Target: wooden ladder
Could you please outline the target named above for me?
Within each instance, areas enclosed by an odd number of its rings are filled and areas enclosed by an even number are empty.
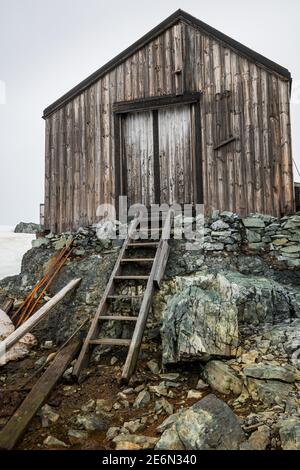
[[[79,378],[81,370],[88,365],[89,358],[92,346],[99,345],[124,346],[129,347],[126,360],[123,368],[121,380],[122,383],[128,383],[135,369],[147,321],[148,316],[152,303],[152,299],[155,288],[159,288],[161,281],[163,277],[169,254],[169,241],[174,212],[170,210],[163,221],[161,228],[155,229],[150,228],[151,235],[159,233],[157,240],[149,239],[142,241],[135,241],[136,230],[138,226],[142,221],[139,216],[135,217],[130,225],[127,237],[124,242],[105,290],[85,340],[79,356],[73,370],[73,375]],[[132,339],[99,338],[101,323],[106,321],[115,321],[134,322],[135,326]],[[118,315],[109,312],[109,307],[114,300],[130,300],[139,299],[141,300],[138,316]],[[142,296],[124,296],[117,293],[119,287],[122,282],[134,281],[137,288],[139,282],[146,286]],[[123,267],[130,265],[136,265],[140,266],[144,264],[152,266],[149,273],[141,275],[127,275],[123,273]],[[155,250],[155,257],[138,257],[140,249],[147,250]],[[129,256],[128,252],[136,254],[134,257]],[[146,229],[146,235],[149,235],[149,229]],[[145,232],[142,228],[141,231]]]

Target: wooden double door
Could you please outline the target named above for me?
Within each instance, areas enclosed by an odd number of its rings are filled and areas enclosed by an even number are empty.
[[[148,207],[152,204],[194,204],[201,201],[200,189],[203,183],[199,179],[201,174],[199,170],[200,160],[199,150],[196,133],[200,133],[200,127],[196,129],[196,104],[186,104],[139,112],[133,112],[123,115],[121,125],[122,169],[122,194],[128,195],[128,205],[142,203]]]

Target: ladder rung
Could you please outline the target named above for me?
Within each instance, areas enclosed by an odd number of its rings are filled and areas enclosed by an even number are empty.
[[[149,278],[149,276],[141,275],[137,275],[133,276],[127,275],[129,276],[116,276],[115,275],[114,280],[122,281],[120,280],[148,280]]]
[[[131,340],[129,339],[122,339],[107,338],[103,338],[99,339],[90,340],[89,343],[89,344],[94,345],[106,345],[125,346],[129,346],[131,342]]]
[[[153,262],[155,258],[123,258],[121,261],[121,263],[131,263],[129,262],[138,263]]]
[[[153,247],[157,247],[159,243],[160,242],[148,242],[142,243],[144,242],[138,242],[136,243],[132,242],[127,245],[127,247],[146,247],[144,248]]]
[[[108,298],[106,299],[111,300],[132,300],[139,299],[143,298],[143,295],[111,295],[106,297]]]
[[[136,230],[139,232],[137,233],[144,232],[161,232],[162,230],[162,228],[160,227],[155,228],[143,227],[138,227]]]
[[[137,321],[137,317],[131,316],[123,316],[117,315],[113,316],[106,315],[108,316],[101,316],[100,315],[99,320],[108,321]]]

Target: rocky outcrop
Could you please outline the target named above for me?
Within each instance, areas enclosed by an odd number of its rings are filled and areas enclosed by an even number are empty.
[[[42,231],[42,226],[38,224],[33,223],[29,223],[21,222],[17,224],[14,230],[14,233],[17,233],[34,234]]]
[[[85,318],[91,318],[94,314],[105,288],[118,253],[118,247],[111,248],[107,254],[101,243],[82,235],[77,241],[72,252],[72,258],[63,267],[48,290],[47,289],[46,301],[74,278],[81,277],[82,281],[78,289],[50,312],[49,316],[35,328],[34,334],[39,341],[52,340],[55,344],[59,344],[67,340],[75,329],[81,325]],[[29,250],[23,257],[21,272],[19,275],[0,280],[0,306],[7,297],[15,300],[15,309],[19,306],[22,301],[44,275],[60,248],[55,249],[54,245],[59,239],[47,239],[48,245]],[[96,244],[99,248],[99,252],[95,249]],[[109,324],[108,329],[113,327]],[[112,333],[116,335],[120,332]]]
[[[168,418],[170,426],[163,433],[156,446],[157,450],[237,450],[241,444],[245,439],[242,429],[236,417],[230,408],[223,402],[213,395],[209,395],[188,409],[177,414],[172,420]]]
[[[269,323],[274,324],[299,315],[299,307],[293,295],[276,282],[265,278],[253,276],[245,276],[236,272],[212,273],[201,271],[196,274],[186,277],[177,277],[168,294],[163,316],[161,333],[163,349],[163,363],[168,364],[184,361],[204,360],[211,356],[222,356],[226,357],[235,356],[238,344],[239,334],[239,326]]]

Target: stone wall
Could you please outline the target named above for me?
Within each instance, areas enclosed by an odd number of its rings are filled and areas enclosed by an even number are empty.
[[[278,262],[290,268],[300,268],[300,214],[290,216],[286,216],[280,219],[270,216],[258,214],[253,214],[243,219],[236,215],[230,212],[226,212],[220,213],[216,210],[211,219],[205,219],[204,238],[204,244],[203,248],[204,252],[220,252],[224,251],[232,253],[246,252],[251,254],[270,255]]]

